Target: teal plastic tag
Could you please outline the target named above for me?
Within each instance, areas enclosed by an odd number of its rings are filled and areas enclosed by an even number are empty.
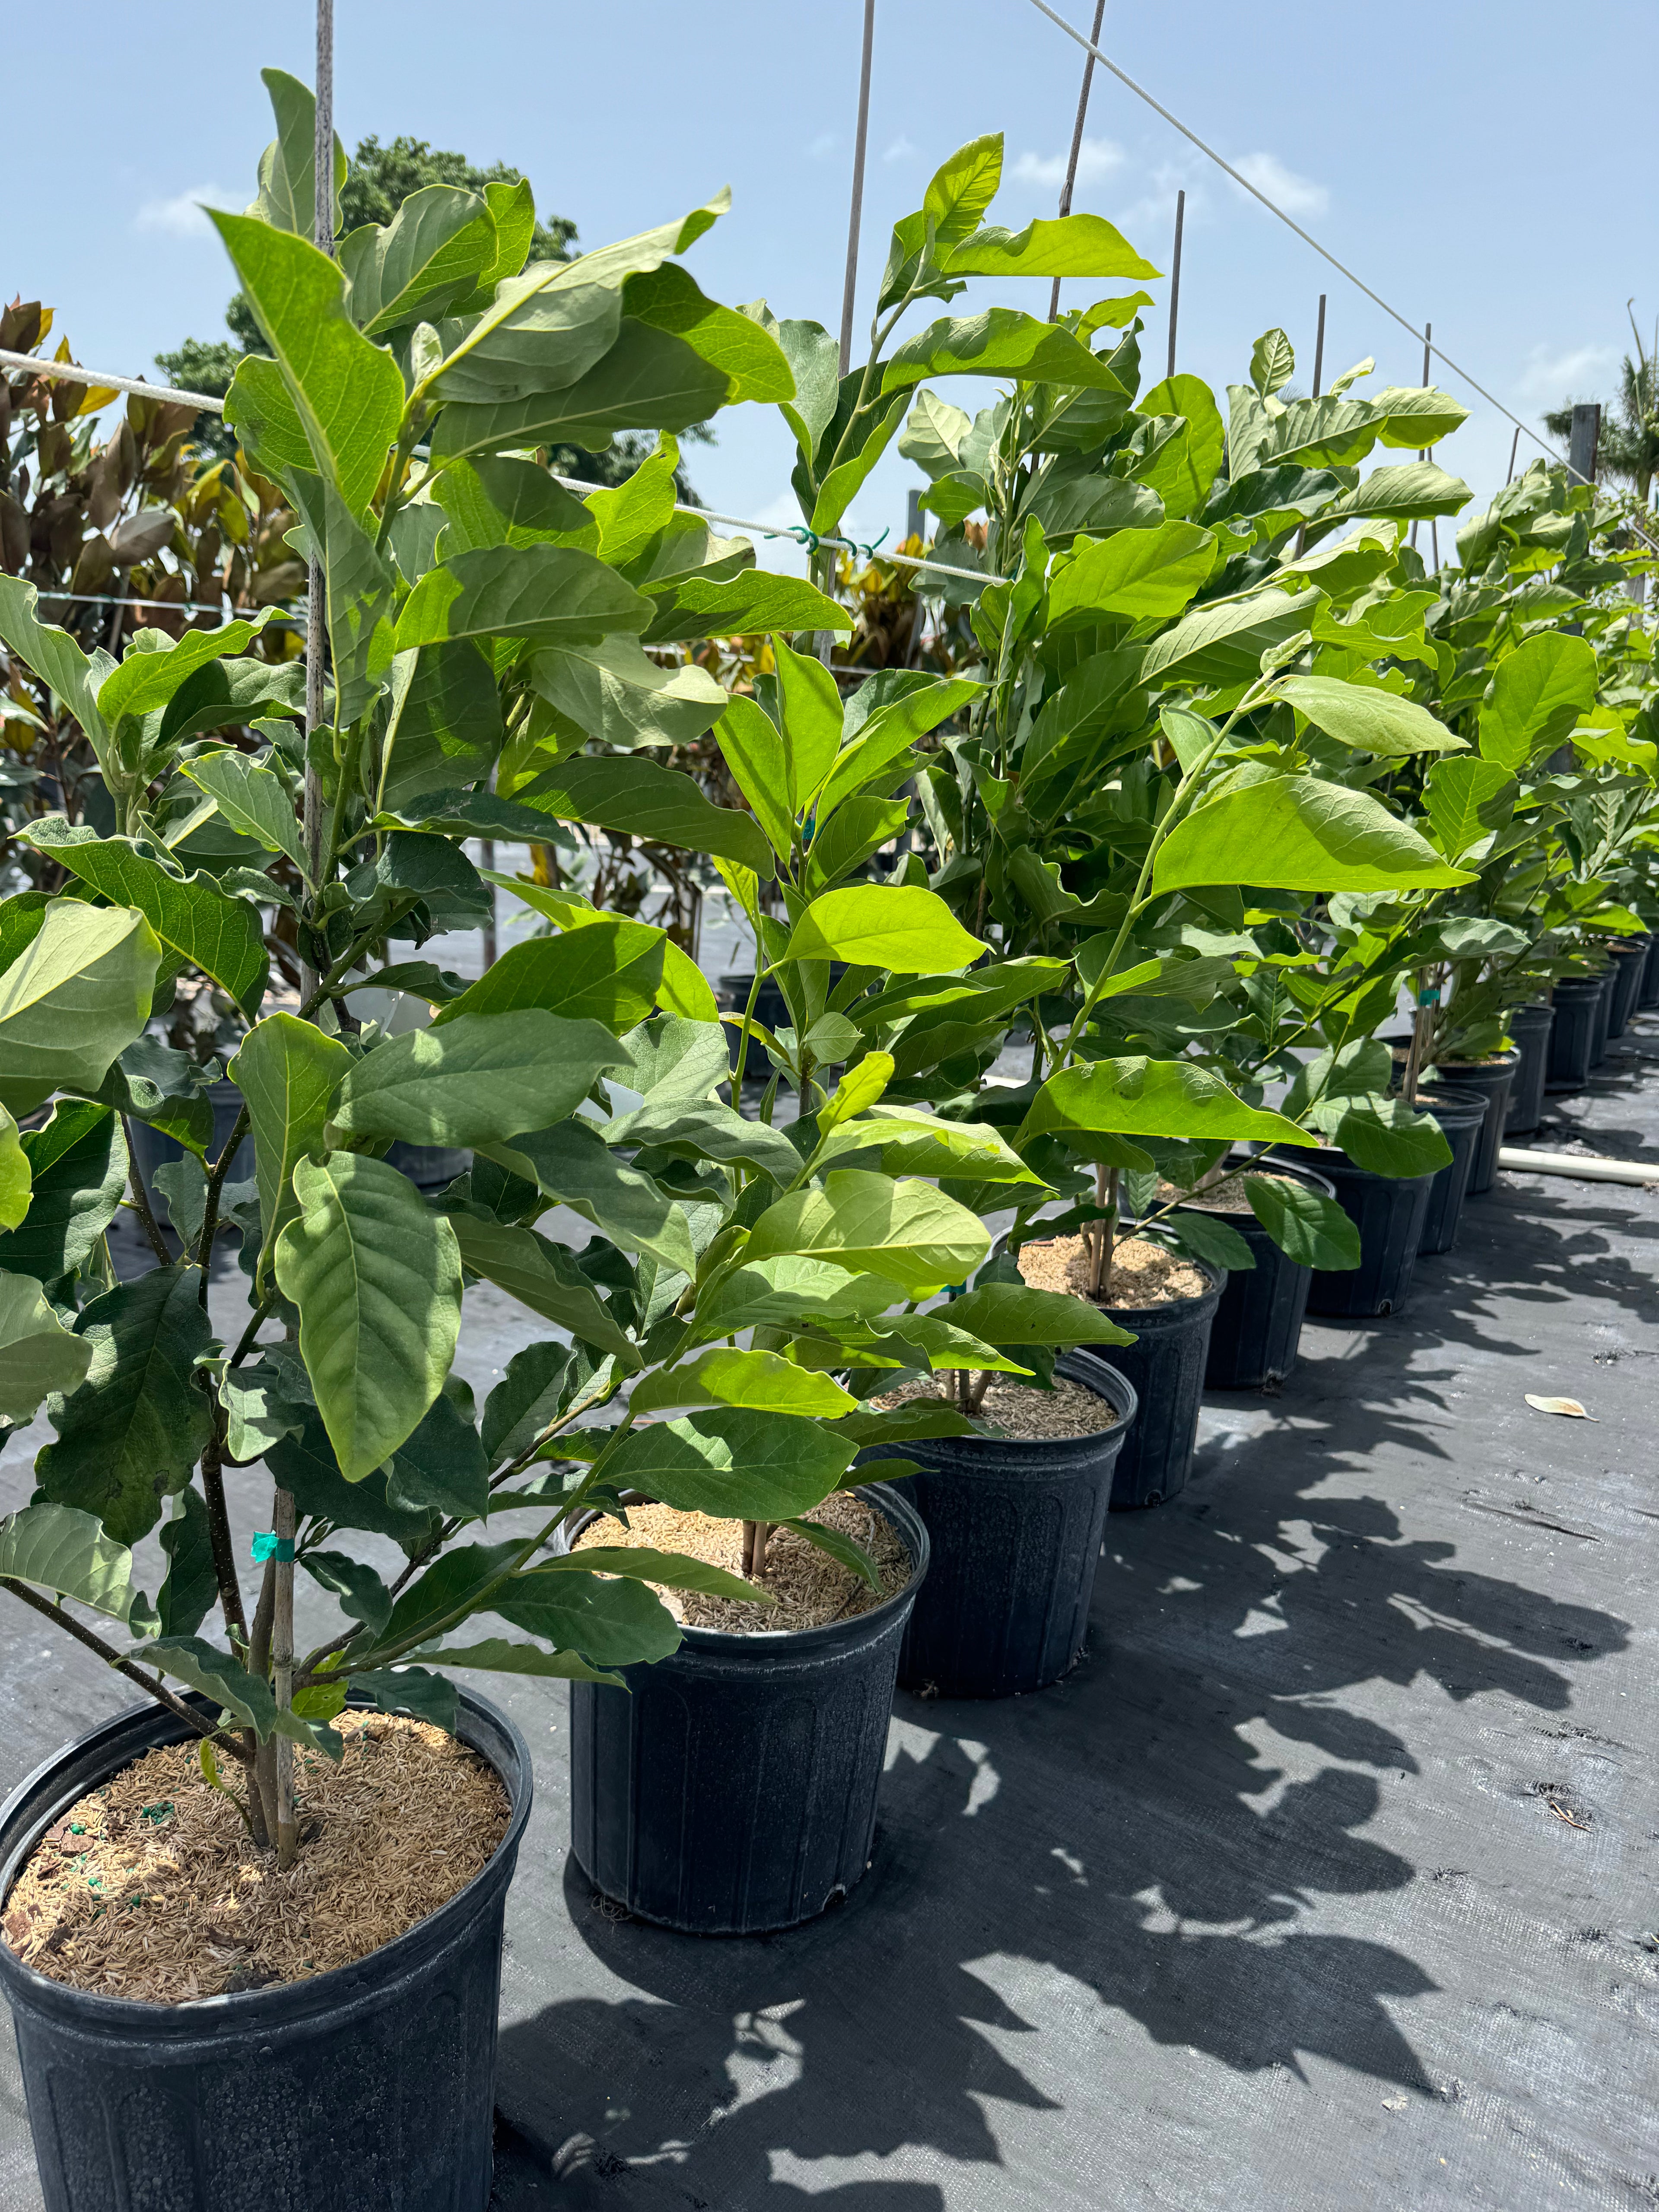
[[[273,1559],[282,1563],[292,1563],[295,1555],[294,1539],[280,1539],[272,1532],[258,1532],[253,1536],[251,1549],[253,1562],[261,1563]]]

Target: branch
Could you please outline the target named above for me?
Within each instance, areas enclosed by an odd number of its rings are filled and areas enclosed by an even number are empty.
[[[203,1225],[197,1250],[202,1272],[200,1302],[204,1309],[207,1305],[212,1248],[217,1228],[221,1194],[233,1159],[250,1126],[250,1112],[245,1103],[208,1180]]]
[[[0,1585],[37,1611],[139,1686],[202,1737],[211,1740],[244,1763],[249,1755],[234,1739],[222,1735],[216,1723],[210,1724],[169,1691],[158,1678],[148,1674],[63,1609],[27,1585],[9,1576],[0,1576]]]
[[[133,1145],[131,1122],[128,1115],[122,1113],[119,1119],[128,1152],[129,1182],[134,1207],[153,1249],[161,1265],[171,1266],[173,1261],[155,1218]]]

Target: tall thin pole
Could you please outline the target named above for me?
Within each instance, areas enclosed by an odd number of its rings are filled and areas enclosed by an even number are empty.
[[[865,0],[860,88],[840,340],[839,373],[843,378],[849,373],[856,287],[858,256],[865,175],[875,10],[875,0]]]
[[[1062,219],[1071,213],[1077,171],[1079,161],[1095,61],[1093,51],[1086,53],[1068,161],[1058,211]],[[1103,22],[1105,0],[1097,0],[1091,45],[1098,43]],[[1058,320],[1061,280],[1057,275],[1052,285],[1049,321]]]
[[[333,120],[332,117],[333,0],[316,0],[313,242],[320,252],[331,255],[333,249]],[[314,555],[308,566],[306,689],[307,732],[313,736],[325,727],[325,588],[322,566]],[[313,884],[319,884],[324,808],[319,769],[308,761],[305,774],[303,798],[303,839]],[[302,993],[307,999],[314,989],[318,976],[307,962],[303,969]]]
[[[1424,362],[1422,384],[1426,388],[1430,382],[1431,369],[1431,324],[1425,323],[1424,330]],[[1409,534],[1409,544],[1414,550],[1416,546],[1419,525],[1413,520]],[[1419,449],[1418,459],[1425,464],[1431,458],[1431,449]],[[1437,528],[1433,534],[1437,565]]]
[[[1322,371],[1326,330],[1327,295],[1322,294],[1319,296],[1315,357],[1312,382],[1312,396],[1316,398],[1321,395],[1322,386]]]
[[[1178,191],[1173,248],[1169,322],[1167,376],[1172,380],[1176,373],[1177,330],[1185,196],[1184,190]]]
[[[1511,451],[1506,478],[1506,486],[1513,480],[1518,450],[1518,441],[1521,432],[1518,425],[1512,438]]]

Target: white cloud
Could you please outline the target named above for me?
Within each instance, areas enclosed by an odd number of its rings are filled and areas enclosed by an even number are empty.
[[[1293,172],[1270,151],[1256,151],[1243,156],[1233,164],[1240,174],[1291,216],[1316,215],[1324,212],[1330,201],[1327,188]]]
[[[137,231],[182,238],[212,235],[212,228],[200,204],[228,210],[239,205],[238,198],[217,184],[209,183],[192,187],[168,198],[153,198],[141,203],[135,213],[132,224]]]
[[[1126,237],[1159,267],[1167,269],[1171,247],[1178,191],[1186,190],[1185,221],[1191,222],[1208,210],[1203,187],[1191,183],[1185,167],[1175,163],[1164,163],[1153,171],[1147,180],[1147,188],[1136,201],[1111,218]]]
[[[907,137],[902,133],[886,149],[883,156],[884,161],[890,163],[915,159],[921,149]]]
[[[1620,355],[1615,347],[1586,345],[1559,352],[1541,343],[1531,348],[1527,366],[1516,388],[1519,396],[1540,406],[1560,407],[1569,397],[1581,398],[1609,392]]]
[[[825,131],[818,135],[810,144],[807,150],[809,157],[815,161],[821,161],[835,151],[840,142],[837,134],[832,131]]]
[[[1113,141],[1085,137],[1080,145],[1076,181],[1079,186],[1097,183],[1120,168],[1127,158],[1124,149]],[[1064,153],[1044,157],[1028,150],[1021,154],[1010,173],[1010,180],[1057,191],[1064,185],[1069,155]]]

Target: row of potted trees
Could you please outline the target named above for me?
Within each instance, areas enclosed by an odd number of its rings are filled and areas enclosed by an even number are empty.
[[[895,231],[867,358],[843,378],[823,330],[708,300],[684,259],[724,201],[569,264],[525,264],[534,216],[526,186],[430,187],[328,255],[314,247],[310,95],[273,76],[278,127],[253,210],[213,216],[271,350],[244,360],[226,409],[252,472],[280,489],[325,580],[326,683],[310,717],[255,619],[89,653],[0,577],[0,639],[84,736],[108,811],[33,815],[0,918],[0,1419],[50,1419],[32,1502],[0,1524],[0,1583],[141,1686],[149,1702],[46,1765],[0,1819],[0,1891],[80,1800],[158,1743],[189,1739],[278,1881],[304,1860],[306,1762],[338,1760],[347,1707],[416,1716],[458,1735],[500,1775],[510,1812],[485,1871],[397,1940],[339,1972],[171,2008],[98,1993],[0,1946],[49,2202],[144,2159],[149,2201],[215,2205],[266,2172],[296,2206],[365,2201],[334,2110],[343,2051],[361,2094],[403,2109],[412,2047],[454,2086],[407,2143],[399,2202],[483,2204],[501,1915],[532,1785],[523,1739],[471,1686],[491,1671],[571,1681],[575,1854],[599,1887],[648,1918],[706,1933],[788,1927],[850,1891],[866,1868],[895,1680],[975,1696],[1042,1688],[1079,1656],[1106,1511],[1170,1497],[1188,1478],[1200,1389],[1282,1381],[1304,1313],[1389,1312],[1544,1079],[1583,1080],[1571,1008],[1613,975],[1645,988],[1651,868],[1650,653],[1619,590],[1638,566],[1589,492],[1536,467],[1461,536],[1459,569],[1427,575],[1407,533],[1468,505],[1468,488],[1424,458],[1360,469],[1377,446],[1422,453],[1463,414],[1432,389],[1281,398],[1295,365],[1282,332],[1263,337],[1226,412],[1189,376],[1141,389],[1137,290],[1047,320],[1011,307],[909,319],[981,277],[1128,281],[1157,274],[1099,217],[994,225],[1000,141],[963,148]],[[827,535],[890,442],[918,463],[980,659],[958,675],[890,668],[848,692],[817,649],[848,615],[674,504],[675,433],[744,402],[783,410],[807,528]],[[418,955],[488,906],[471,841],[556,842],[572,823],[652,839],[719,872],[754,933],[755,969],[727,1015],[678,942],[556,882],[514,884],[546,924],[470,983]],[[545,1325],[478,1408],[452,1370],[467,1292],[488,1283]],[[576,500],[539,457],[626,429],[659,432],[659,453],[621,487]],[[209,1064],[156,1034],[179,990],[209,989],[240,1109],[216,1135]],[[828,1560],[845,1595],[812,1626],[767,1631],[782,1560]],[[245,1606],[228,1504],[263,1467],[271,1487],[258,1601]],[[250,1284],[247,1326],[224,1343],[206,1306],[216,1250],[234,1233]],[[767,634],[766,672],[732,697],[697,660],[708,638]],[[425,1000],[430,1024],[393,1035],[351,1010],[368,987]],[[712,733],[740,806],[663,760]],[[398,1145],[467,1155],[465,1173],[427,1192],[394,1164]],[[107,1233],[125,1206],[155,1264],[118,1280]],[[295,1576],[339,1615],[308,1649],[295,1637]],[[994,377],[1003,397],[972,420],[938,389],[956,376]],[[169,1567],[154,1600],[136,1587],[133,1546],[158,1530]],[[592,1230],[580,1247],[547,1233],[556,1205]],[[182,1155],[147,1175],[144,1132]]]

